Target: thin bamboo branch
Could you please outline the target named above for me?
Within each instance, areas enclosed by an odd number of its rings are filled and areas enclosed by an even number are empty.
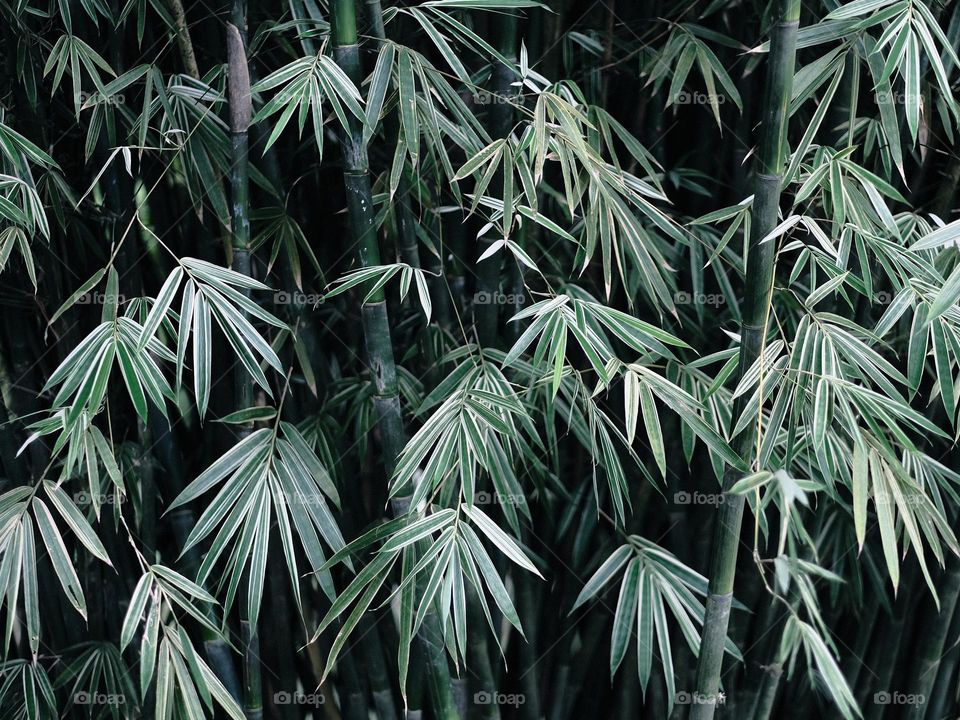
[[[169,9],[173,17],[176,28],[176,40],[185,72],[195,79],[199,79],[200,75],[192,41],[190,35],[184,8],[181,0],[166,0]]]
[[[515,112],[512,102],[514,75],[513,69],[506,64],[498,63],[493,70],[492,84],[494,95],[490,111],[490,128],[493,139],[501,139],[509,135],[513,128]],[[494,302],[475,304],[474,315],[478,341],[483,347],[495,346],[498,332],[499,303]],[[493,297],[499,292],[501,279],[500,272],[502,254],[497,253],[477,265],[477,294]],[[516,15],[506,12],[495,19],[499,51],[511,62],[516,55],[518,20]],[[486,235],[478,241],[477,258],[482,257],[495,240],[494,236]],[[495,180],[491,185],[491,191],[495,197],[500,191],[501,180]]]

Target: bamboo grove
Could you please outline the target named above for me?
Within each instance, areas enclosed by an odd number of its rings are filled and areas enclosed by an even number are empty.
[[[23,0],[0,3],[0,559],[0,719],[147,718],[498,720],[851,718],[940,720],[960,713],[960,468],[957,454],[960,353],[960,104],[960,6],[948,0],[549,0],[285,0]]]

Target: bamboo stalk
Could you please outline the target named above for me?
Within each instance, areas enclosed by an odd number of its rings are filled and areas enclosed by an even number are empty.
[[[406,441],[398,393],[395,363],[389,318],[384,293],[379,290],[362,308],[362,323],[367,355],[376,390],[374,397],[382,446],[382,455],[387,476],[392,476],[396,460]],[[360,126],[354,119],[349,130],[341,138],[348,214],[359,261],[362,267],[379,265],[381,261],[375,223],[367,153]],[[334,53],[337,62],[358,88],[362,80],[353,0],[337,0],[333,3]]]
[[[859,625],[856,635],[856,639],[846,662],[841,666],[841,670],[851,689],[856,688],[860,674],[865,666],[864,660],[867,656],[870,639],[878,629],[878,620],[880,616],[880,602],[875,594],[868,600],[865,612],[859,615]]]
[[[368,720],[370,714],[366,696],[361,680],[361,674],[357,669],[353,652],[349,652],[342,655],[339,661],[342,667],[340,682],[342,689],[341,710],[345,720]]]
[[[475,676],[472,691],[490,694],[497,691],[496,683],[493,676],[486,633],[482,631],[485,622],[475,589],[471,587],[468,592],[467,601],[467,610],[470,628],[474,631],[469,633],[468,644],[468,660],[469,666],[474,667]],[[478,716],[490,720],[499,720],[500,716],[499,704],[491,702],[478,706]],[[472,700],[473,694],[468,692],[468,697]]]
[[[227,23],[228,80],[231,148],[231,226],[232,270],[252,277],[250,239],[249,160],[249,138],[248,131],[252,114],[250,83],[245,44],[247,0],[232,0],[231,21]],[[262,685],[259,636],[257,627],[250,622],[247,604],[241,604],[241,638],[244,655],[244,713],[248,720],[259,720],[263,715]],[[238,369],[234,377],[234,403],[239,410],[254,405],[253,382],[243,369]],[[252,433],[254,425],[250,422],[238,426],[238,441]]]
[[[800,13],[800,0],[777,0],[776,19],[771,35],[763,129],[759,152],[753,215],[747,262],[745,297],[743,304],[739,372],[742,377],[762,353],[768,327],[775,267],[775,244],[759,242],[777,225],[784,159],[784,143],[794,71],[796,38]],[[691,720],[712,720],[716,709],[715,699],[720,687],[720,678],[731,605],[744,503],[744,496],[725,493],[725,502],[719,507],[711,554],[709,587],[696,680],[697,696],[705,701],[692,705]],[[756,424],[751,422],[735,441],[736,452],[751,465],[755,454]],[[738,479],[737,472],[726,472],[724,491]],[[742,398],[738,398],[732,417],[740,417],[746,405]]]
[[[186,72],[195,79],[199,79],[200,75],[198,66],[186,19],[184,8],[181,0],[167,0],[167,4],[174,20],[178,48]]]
[[[407,441],[399,399],[392,337],[385,296],[381,289],[361,309],[363,331],[368,363],[374,379],[375,393],[373,398],[380,435],[382,458],[387,478],[392,477],[400,452]],[[380,264],[380,252],[376,229],[367,153],[361,126],[354,117],[349,128],[341,137],[348,215],[360,264],[367,267]],[[435,716],[441,720],[453,720],[459,717],[454,702],[442,634],[438,620],[431,612],[421,627],[416,639],[422,645],[429,669],[427,675]],[[335,61],[358,88],[362,81],[354,0],[334,0],[331,7]],[[402,498],[394,498],[395,515],[404,515],[408,505]]]
[[[524,697],[524,703],[518,710],[518,715],[527,720],[539,720],[543,715],[541,700],[541,677],[539,662],[541,658],[540,643],[540,616],[542,596],[540,586],[533,577],[527,574],[522,574],[517,579],[517,606],[525,629],[526,642],[520,643],[519,652],[522,673],[520,684]]]
[[[268,677],[268,699],[275,696],[277,692],[294,692],[297,687],[297,678],[295,649],[303,644],[295,641],[288,618],[298,618],[300,614],[291,611],[291,605],[287,594],[289,587],[283,559],[271,559],[267,568],[267,580],[269,591],[270,617],[276,619],[271,625],[266,641],[270,653],[264,652],[267,666],[272,668],[272,679]],[[297,717],[296,708],[291,705],[280,705],[271,701],[270,708],[281,720],[293,720]],[[274,695],[270,695],[269,690],[273,690]]]
[[[4,346],[9,349],[13,368],[9,368],[0,346],[0,377],[7,388],[11,414],[17,424],[35,411],[37,405],[34,379],[34,367],[27,364],[28,352],[25,336],[22,331],[22,325],[8,314],[6,331],[7,341]],[[66,621],[72,611],[65,602],[63,596],[57,593],[42,593],[39,598],[45,644],[55,647],[78,642],[77,623]],[[23,456],[18,457],[24,474],[12,476],[17,484],[35,482],[49,460],[49,449],[45,443],[37,441],[30,444],[27,449],[29,462],[22,462]],[[48,583],[45,587],[55,587],[55,576],[52,568],[47,562],[38,566],[38,575],[41,583]],[[2,434],[12,434],[5,426]]]
[[[399,236],[397,244],[402,261],[414,267],[420,267],[419,249],[414,226],[415,220],[410,204],[411,183],[405,168],[401,175],[397,192]],[[486,637],[484,633],[472,633],[470,648],[470,664],[474,665],[483,690],[493,690],[492,671]],[[380,0],[367,0],[367,10],[371,25],[371,30],[380,47],[386,40]],[[469,611],[474,620],[482,621],[476,594],[472,593],[467,598]],[[393,138],[399,125],[398,115],[395,111],[388,119],[388,135]],[[484,717],[499,719],[499,707],[493,703],[484,706]],[[429,352],[429,338],[422,334],[420,344],[426,358]],[[481,621],[476,627],[483,626]]]
[[[417,220],[412,207],[413,190],[416,186],[416,178],[411,178],[412,172],[409,167],[404,167],[401,171],[395,194],[391,197],[395,210],[396,235],[395,242],[396,252],[402,262],[414,268],[422,267],[416,228]],[[385,44],[386,40],[381,4],[378,0],[368,0],[366,9],[371,26],[370,31],[375,39],[378,50]],[[429,360],[432,354],[428,335],[423,327],[417,334],[417,341],[424,361],[423,366],[429,368],[431,364]],[[400,127],[399,109],[395,109],[385,120],[386,136],[397,139]],[[414,310],[413,302],[409,302],[404,305],[403,314],[408,317]]]
[[[378,717],[398,717],[394,696],[393,687],[384,658],[384,654],[372,615],[368,615],[360,621],[359,629],[359,638],[357,642],[358,656],[363,658],[365,673],[368,677],[374,706]]]
[[[398,232],[397,249],[402,261],[416,268],[421,268],[418,242],[415,229],[416,220],[410,204],[412,186],[406,167],[400,176],[396,193],[393,199],[397,207],[397,220]],[[379,0],[367,0],[367,13],[371,26],[370,31],[376,42],[376,48],[381,48],[386,42],[385,30],[381,4]],[[396,110],[386,118],[386,132],[388,137],[395,138],[400,127],[398,111]]]
[[[939,612],[929,606],[933,598],[922,598],[920,603],[928,605],[927,612],[921,615],[910,665],[911,675],[909,686],[909,693],[919,698],[931,698],[939,667],[948,641],[948,634],[960,594],[960,561],[952,557],[947,570],[940,578],[940,605]],[[909,705],[903,716],[909,720],[922,720],[927,709],[924,702]]]
[[[183,455],[167,421],[156,407],[150,405],[148,412],[147,429],[152,440],[155,455],[164,470],[165,488],[169,490],[169,497],[176,497],[186,486],[181,459]],[[204,653],[212,670],[235,700],[241,701],[240,684],[230,647],[221,635],[204,628],[202,633]],[[177,548],[182,550],[197,521],[194,510],[182,505],[169,514],[171,530]],[[193,546],[183,554],[183,568],[187,576],[197,577],[200,565],[200,555],[198,546]],[[209,616],[212,621],[216,621],[211,610]]]
[[[960,646],[957,639],[960,635],[960,601],[955,605],[952,619],[946,636],[951,643],[941,658],[935,682],[925,703],[927,713],[925,717],[929,720],[938,720],[949,716],[949,709],[955,706],[958,660],[960,656]]]
[[[879,720],[884,716],[887,706],[874,702],[874,694],[891,692],[896,689],[893,684],[897,662],[903,648],[904,629],[908,614],[912,608],[909,601],[911,594],[908,590],[901,595],[902,602],[897,603],[893,614],[885,628],[885,632],[876,636],[875,641],[867,658],[871,665],[873,682],[866,682],[867,690],[864,699],[864,720]]]
[[[772,712],[783,670],[782,664],[778,661],[762,668],[763,675],[760,686],[755,699],[756,703],[754,713],[754,720],[766,720],[771,717]]]

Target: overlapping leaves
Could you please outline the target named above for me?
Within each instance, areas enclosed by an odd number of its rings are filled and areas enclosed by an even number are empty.
[[[585,584],[573,606],[573,610],[595,598],[619,573],[623,572],[613,625],[610,656],[610,673],[614,674],[622,662],[632,638],[636,636],[638,673],[643,693],[646,693],[653,666],[655,644],[663,669],[669,713],[672,709],[677,694],[668,616],[672,617],[693,654],[698,656],[700,645],[700,629],[703,624],[705,610],[701,599],[707,592],[707,579],[680,562],[675,556],[640,536],[630,535],[626,542],[611,554]],[[727,639],[726,650],[739,659],[739,650]]]
[[[505,532],[479,507],[462,504],[456,508],[428,508],[422,513],[412,512],[373,529],[352,542],[331,558],[329,565],[346,559],[380,541],[384,541],[371,560],[336,599],[315,633],[315,638],[353,605],[331,648],[324,674],[328,674],[349,637],[386,582],[398,560],[403,560],[400,582],[383,603],[396,595],[400,596],[400,637],[399,660],[401,683],[404,693],[412,639],[430,613],[437,612],[446,646],[462,661],[466,662],[467,624],[466,600],[468,592],[475,591],[493,637],[499,642],[499,633],[493,621],[487,596],[491,597],[504,618],[522,634],[520,620],[503,580],[482,541],[482,536],[515,564],[527,571],[540,575],[537,569],[514,539]]]
[[[220,490],[201,515],[185,543],[183,553],[216,532],[199,571],[199,583],[205,584],[221,557],[230,550],[219,586],[226,589],[226,609],[231,607],[245,572],[248,579],[246,605],[252,622],[256,622],[261,604],[271,532],[275,521],[298,607],[301,602],[297,543],[301,547],[325,591],[332,595],[332,583],[324,567],[326,561],[319,537],[335,552],[344,546],[342,535],[327,503],[327,498],[339,507],[339,495],[328,474],[295,426],[283,421],[276,421],[273,427],[258,429],[235,445],[192,482],[172,503],[168,511],[185,504],[219,486]]]
[[[41,557],[38,552],[46,551],[65,596],[80,615],[86,619],[86,602],[73,559],[55,519],[55,515],[70,528],[71,534],[94,556],[109,565],[110,560],[103,545],[71,498],[60,487],[49,481],[42,482],[47,501],[38,496],[39,486],[21,486],[0,494],[0,602],[7,615],[4,638],[4,648],[9,646],[17,614],[18,602],[22,594],[27,637],[34,656],[38,654],[41,634],[39,603],[38,564]]]
[[[156,678],[154,716],[165,720],[183,715],[193,720],[208,717],[214,713],[214,703],[235,720],[243,720],[244,714],[220,680],[196,651],[185,629],[176,619],[175,611],[181,611],[201,624],[213,637],[221,633],[206,611],[217,601],[200,586],[162,564],[147,566],[132,594],[121,632],[121,651],[132,642],[139,626],[143,623],[140,644],[140,692],[145,699],[152,681]]]
[[[270,289],[266,285],[243,274],[193,258],[183,258],[167,278],[153,302],[138,338],[137,349],[142,350],[156,343],[155,335],[163,323],[169,319],[176,342],[176,385],[180,386],[188,344],[192,338],[192,359],[195,393],[200,417],[205,416],[209,401],[213,358],[212,322],[216,322],[243,366],[266,393],[272,395],[269,383],[260,365],[261,359],[282,374],[283,368],[272,346],[253,326],[248,315],[275,328],[286,329],[285,323],[263,309],[249,297],[250,291]],[[183,289],[178,313],[171,308],[181,285]]]

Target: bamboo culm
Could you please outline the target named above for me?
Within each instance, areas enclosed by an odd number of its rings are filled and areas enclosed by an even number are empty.
[[[381,290],[370,298],[361,310],[365,349],[375,388],[374,401],[386,477],[392,477],[400,452],[407,441],[399,399],[396,368],[387,305]],[[360,123],[353,117],[349,130],[341,135],[341,142],[348,215],[360,265],[365,268],[380,264],[380,254],[369,174],[367,151]],[[429,668],[427,680],[436,717],[442,720],[456,720],[459,716],[455,706],[439,620],[433,616],[426,619],[416,637],[423,648]],[[362,81],[354,0],[334,0],[331,7],[335,61],[356,86],[360,87]]]
[[[916,644],[913,651],[915,660],[910,670],[910,694],[923,699],[931,697],[948,640],[948,631],[951,625],[960,592],[960,562],[955,558],[951,558],[946,571],[943,575],[940,591],[940,609],[932,608],[918,620],[921,631],[915,634]],[[911,704],[903,715],[910,720],[923,720],[927,708],[924,702]],[[931,598],[924,598],[924,602],[930,602]]]
[[[801,6],[799,0],[776,0],[777,4],[769,54],[765,107],[758,161],[751,233],[749,240],[739,364],[741,376],[749,370],[762,352],[769,320],[775,267],[775,242],[760,243],[777,225],[784,160],[784,140],[794,73],[796,40]],[[725,493],[725,502],[718,508],[709,571],[709,586],[696,679],[696,692],[700,702],[692,705],[691,720],[712,720],[715,713],[732,598],[744,504],[744,496]],[[750,465],[755,454],[756,424],[751,422],[735,441],[735,450]],[[738,473],[728,471],[724,479],[725,492],[738,478]],[[746,408],[742,398],[738,398],[732,417],[739,417]]]
[[[249,128],[252,112],[249,75],[245,45],[246,23],[246,0],[233,0],[231,20],[227,25],[228,81],[232,159],[230,176],[231,196],[231,230],[232,270],[244,275],[252,276],[250,241],[249,164]],[[262,683],[258,629],[249,620],[246,604],[241,604],[241,638],[244,655],[244,714],[248,720],[258,720],[263,717]],[[234,377],[234,399],[236,407],[247,408],[253,405],[253,380],[239,367]],[[240,441],[253,431],[252,422],[239,425],[237,433]]]

